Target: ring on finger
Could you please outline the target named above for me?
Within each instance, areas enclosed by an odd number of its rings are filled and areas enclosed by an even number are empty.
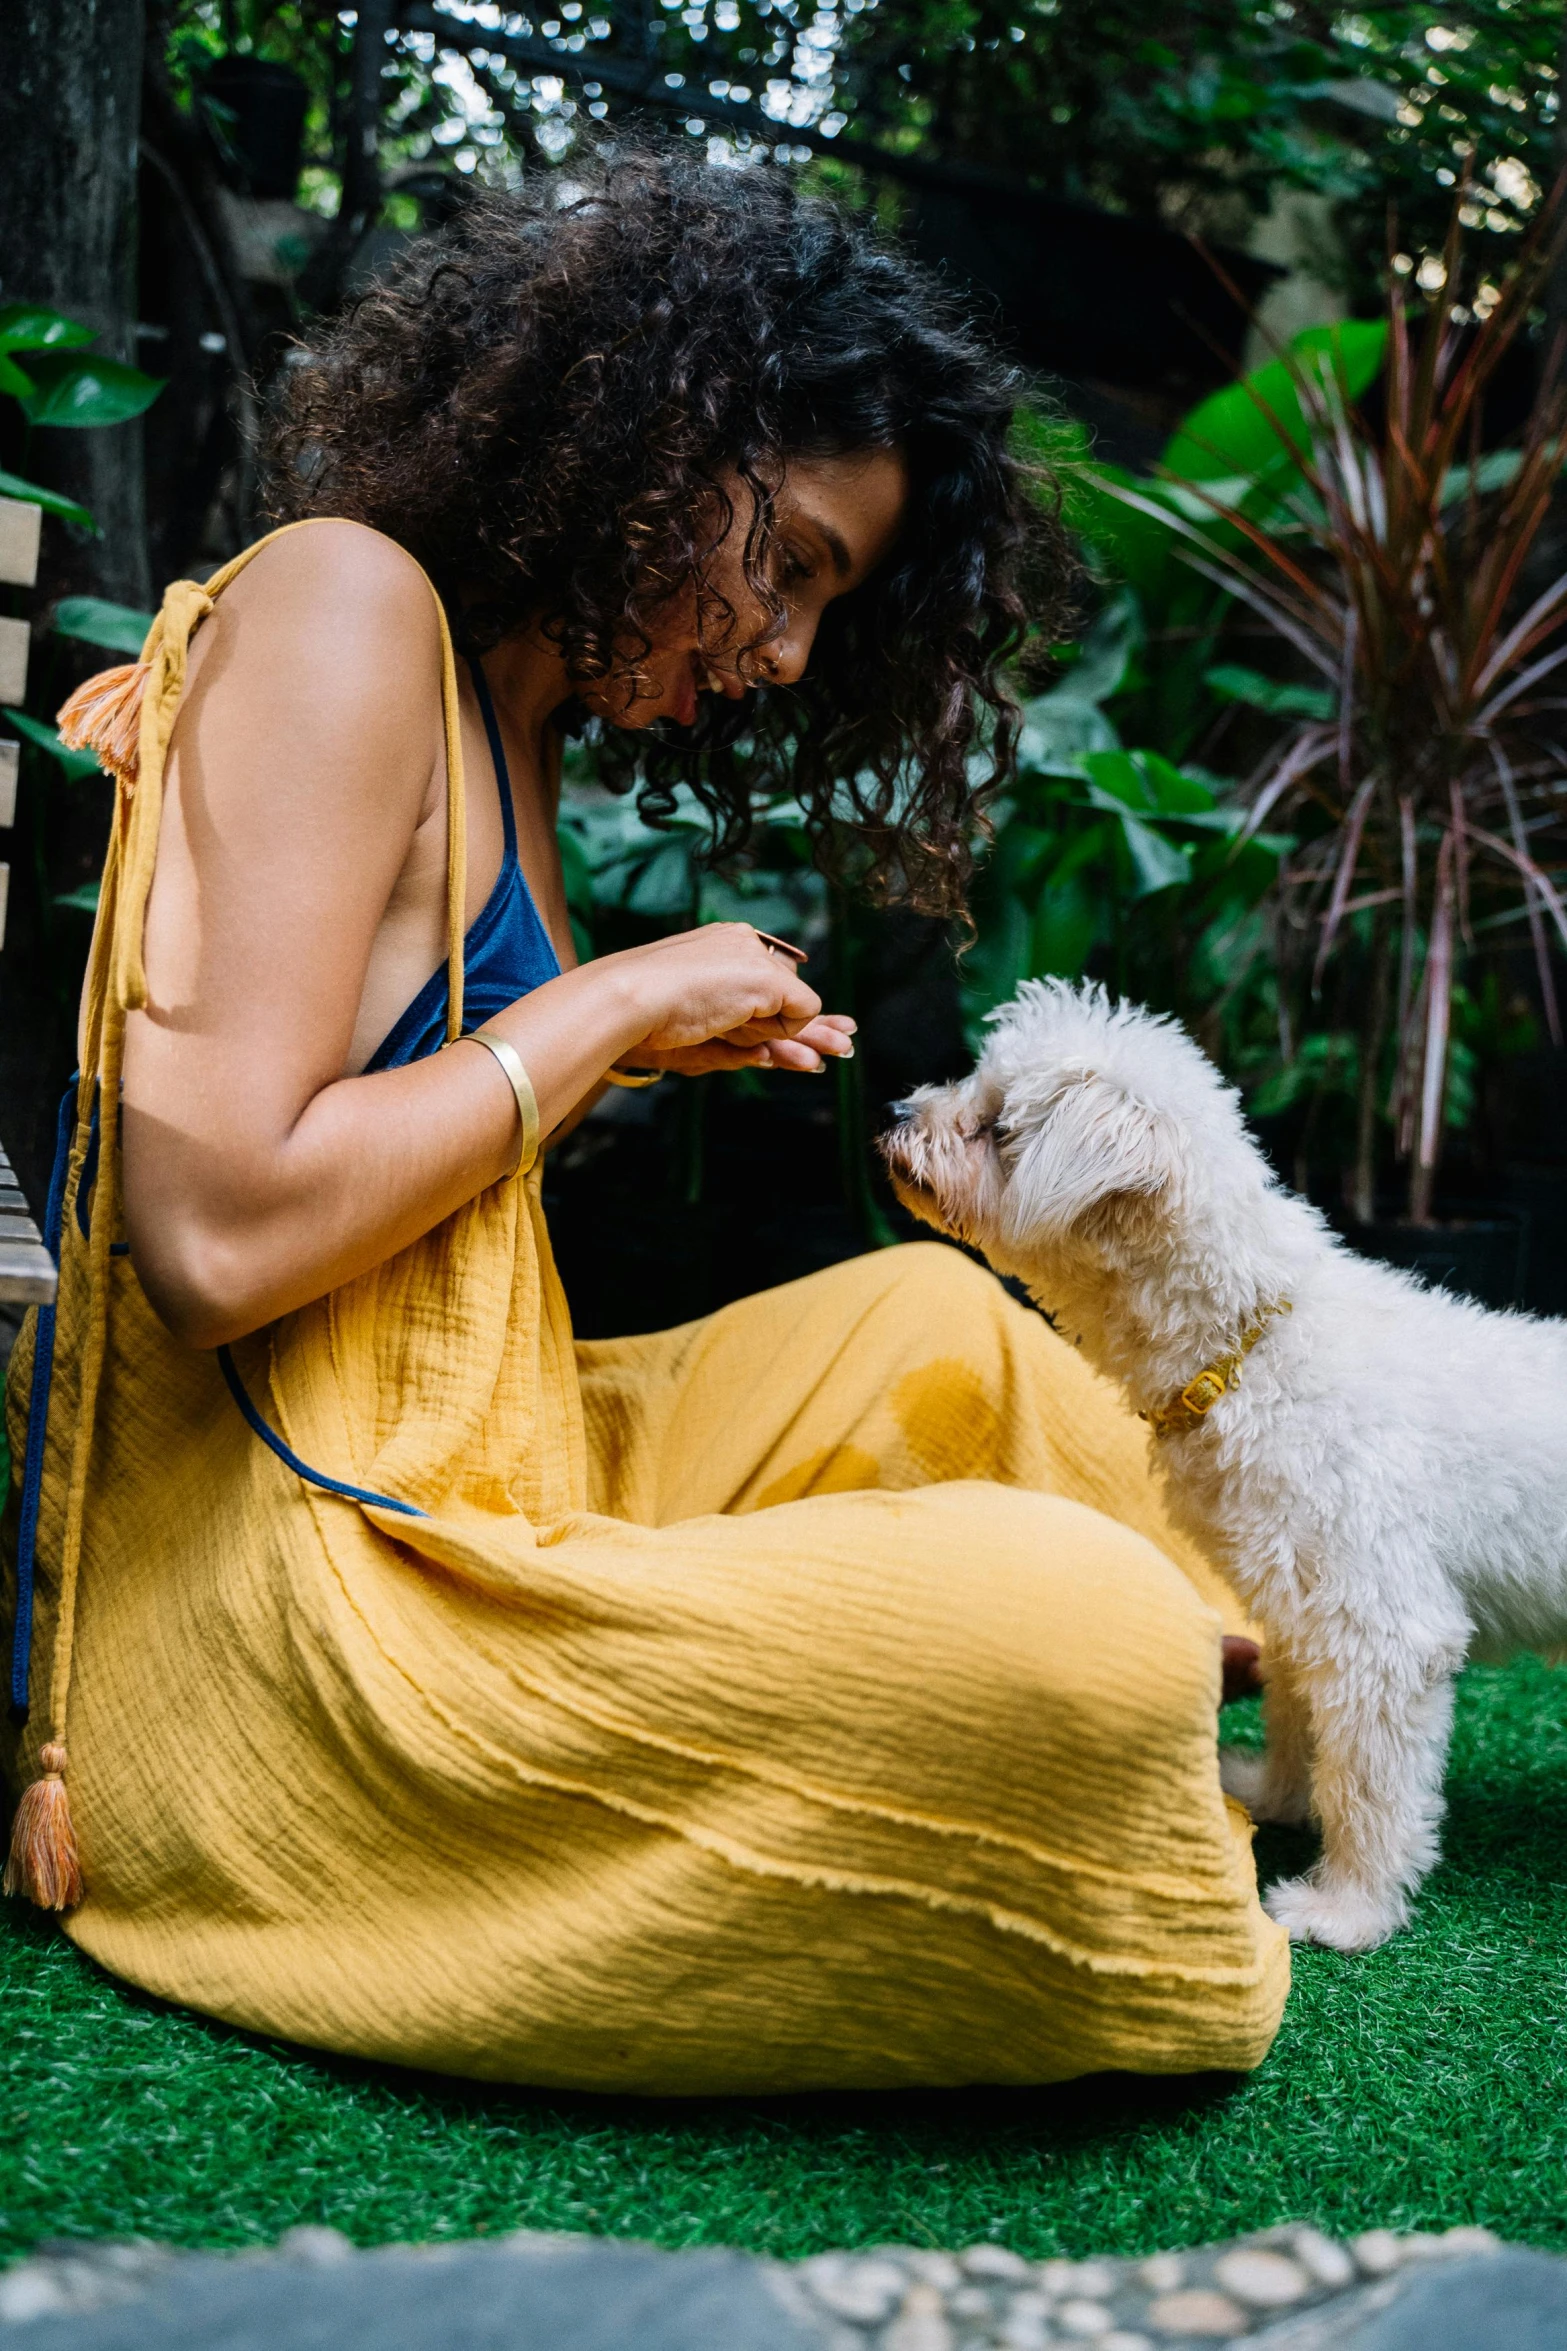
[[[752,926],[755,930],[755,934],[769,953],[783,956],[802,966],[808,959],[808,950]]]

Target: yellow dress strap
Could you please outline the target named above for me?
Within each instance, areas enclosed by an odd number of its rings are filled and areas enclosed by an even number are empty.
[[[310,520],[269,533],[201,584],[177,580],[167,591],[135,664],[100,674],[77,691],[58,715],[63,740],[95,752],[116,781],[116,802],[82,1004],[79,1081],[71,1167],[79,1184],[96,1097],[100,1126],[99,1168],[90,1211],[78,1416],[72,1435],[61,1550],[60,1585],[50,1677],[49,1733],[40,1750],[41,1775],[24,1790],[14,1822],[4,1885],[51,1909],[69,1908],[81,1897],[81,1872],[66,1790],[66,1730],[88,1470],[107,1338],[110,1242],[119,1216],[120,1089],[126,1014],[146,1004],[145,919],[159,841],[167,751],[186,682],[189,641],[226,587],[267,545]],[[447,797],[448,1041],[462,1033],[466,815],[455,660],[445,610],[427,574],[440,630]]]
[[[122,893],[113,924],[112,993],[124,1009],[141,1009],[147,1000],[144,954],[145,917],[161,822],[164,768],[173,725],[183,696],[190,639],[226,587],[261,551],[281,537],[326,518],[309,518],[266,535],[222,567],[204,585],[182,579],[169,587],[136,663],[94,676],[78,689],[58,715],[63,739],[74,746],[94,750],[119,784],[115,827],[122,845]],[[447,780],[447,891],[448,1039],[461,1034],[463,1006],[463,947],[466,886],[466,813],[455,661],[444,605],[425,573],[435,605],[441,642],[443,722]]]

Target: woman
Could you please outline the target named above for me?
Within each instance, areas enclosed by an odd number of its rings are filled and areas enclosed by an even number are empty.
[[[554,841],[560,719],[575,707],[645,753],[652,798],[688,773],[731,844],[748,820],[739,728],[796,740],[793,775],[820,834],[847,823],[920,905],[960,903],[983,714],[1004,764],[1014,724],[996,670],[1016,641],[1027,494],[1005,451],[1012,387],[927,285],[779,177],[640,156],[555,210],[508,198],[472,210],[290,374],[274,454],[282,533],[207,585],[171,589],[142,665],[84,689],[67,720],[121,775],[63,1184],[61,1303],[13,1374],[24,1604],[36,1559],[40,1626],[12,1873],[108,1968],[215,2014],[323,2046],[482,2076],[660,2091],[1049,2078],[1098,2067],[1251,2066],[1275,2030],[1287,1969],[1214,1768],[1219,1623],[1149,1487],[1140,1435],[1047,1327],[951,1250],[890,1250],[657,1337],[574,1347],[538,1201],[536,1152],[605,1082],[762,1064],[806,1073],[852,1050],[852,1029],[758,933],[726,924],[576,967]]]

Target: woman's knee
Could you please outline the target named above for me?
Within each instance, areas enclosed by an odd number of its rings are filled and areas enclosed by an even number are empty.
[[[939,1241],[917,1241],[884,1251],[875,1262],[883,1272],[889,1294],[905,1309],[921,1318],[934,1338],[956,1337],[978,1320],[1010,1311],[1013,1303],[996,1275],[960,1249]]]

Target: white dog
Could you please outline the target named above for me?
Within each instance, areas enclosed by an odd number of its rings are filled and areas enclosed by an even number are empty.
[[[1237,1095],[1176,1023],[1111,1001],[1099,986],[1031,982],[998,1014],[978,1067],[964,1082],[914,1093],[882,1147],[906,1205],[1016,1277],[1149,1421],[1173,1514],[1218,1563],[1267,1633],[1266,1757],[1229,1751],[1220,1759],[1224,1784],[1264,1820],[1321,1822],[1323,1855],[1309,1874],[1273,1888],[1267,1907],[1292,1935],[1348,1951],[1376,1946],[1407,1919],[1410,1896],[1436,1860],[1453,1676],[1464,1659],[1567,1644],[1567,1324],[1491,1312],[1350,1252],[1313,1207],[1279,1186],[1245,1128]]]

